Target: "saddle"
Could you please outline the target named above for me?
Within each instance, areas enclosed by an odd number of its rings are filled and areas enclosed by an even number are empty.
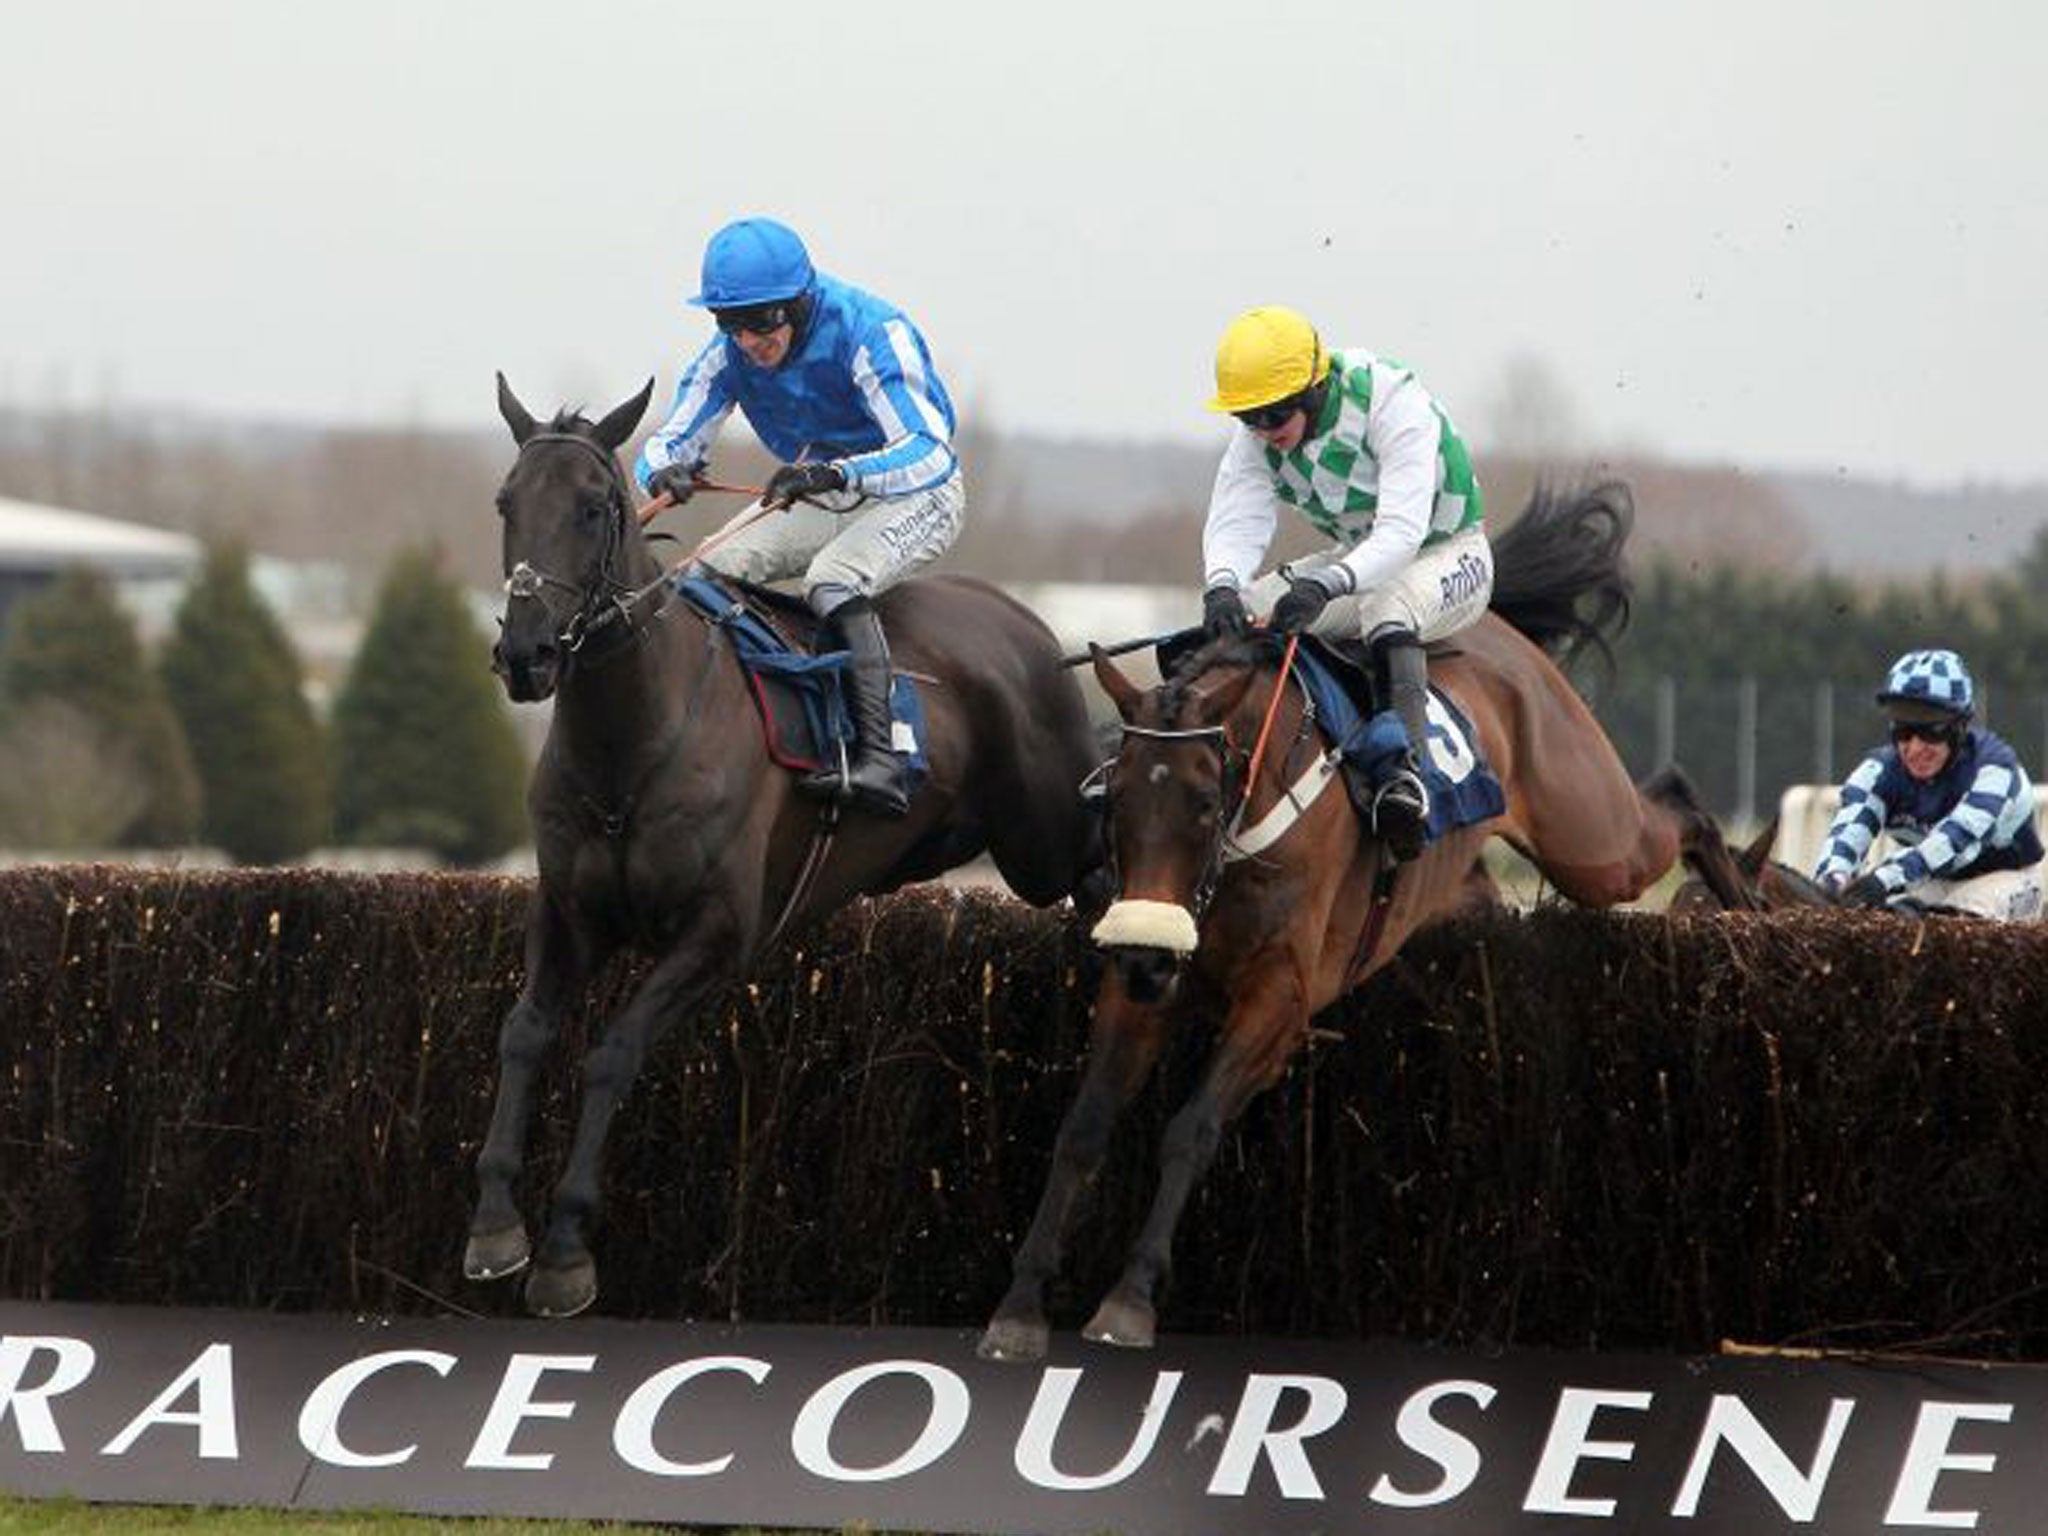
[[[1386,761],[1406,748],[1406,734],[1378,698],[1366,645],[1360,639],[1329,640],[1304,634],[1293,665],[1307,695],[1310,717],[1332,749],[1342,754],[1340,773],[1356,812],[1370,825],[1372,804]],[[1484,758],[1469,721],[1451,698],[1431,684],[1429,743],[1420,755],[1430,803],[1427,833],[1430,842],[1450,831],[1498,816],[1506,810],[1506,794]],[[1163,639],[1156,649],[1162,677],[1205,642],[1198,628]],[[1283,636],[1261,634],[1253,640],[1276,666],[1286,646]],[[1425,651],[1433,661],[1462,653],[1454,642],[1429,642]]]
[[[823,624],[801,599],[736,578],[679,574],[672,583],[677,594],[728,639],[748,681],[770,760],[791,773],[806,774],[839,765],[842,745],[850,748],[856,736],[844,689],[849,659],[845,650],[817,651]],[[899,671],[891,677],[892,744],[904,763],[907,790],[915,792],[930,767],[924,751],[925,719],[915,680]]]

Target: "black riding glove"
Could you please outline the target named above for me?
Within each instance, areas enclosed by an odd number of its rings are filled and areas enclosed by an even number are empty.
[[[1220,583],[1206,589],[1203,598],[1203,629],[1205,638],[1211,641],[1226,637],[1237,638],[1246,634],[1251,626],[1251,619],[1237,587]]]
[[[786,506],[803,497],[846,489],[845,473],[836,465],[829,462],[806,462],[781,466],[774,471],[766,485],[763,500],[768,504]]]
[[[690,500],[697,488],[694,467],[677,464],[672,464],[654,471],[649,478],[647,488],[651,495],[667,495],[673,505],[681,506]]]
[[[1887,906],[1891,892],[1878,875],[1873,872],[1861,876],[1842,891],[1839,899],[1841,906],[1853,908],[1883,909]]]
[[[1342,566],[1329,566],[1303,575],[1292,577],[1289,589],[1276,603],[1269,621],[1271,630],[1285,634],[1301,633],[1312,626],[1332,597],[1350,590],[1349,573]]]

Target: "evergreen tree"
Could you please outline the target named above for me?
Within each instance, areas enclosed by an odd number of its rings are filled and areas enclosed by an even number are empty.
[[[166,688],[192,746],[203,789],[202,836],[241,863],[276,863],[304,855],[325,839],[328,808],[327,761],[321,728],[306,698],[300,661],[280,623],[250,583],[247,553],[236,545],[210,546],[203,568],[181,605],[161,663]]]
[[[337,831],[347,843],[424,847],[455,863],[482,863],[501,856],[525,840],[524,785],[528,767],[507,706],[487,667],[487,645],[458,586],[440,572],[435,556],[422,549],[400,553],[387,574],[368,630],[334,708]]]
[[[114,762],[98,766],[132,777],[142,790],[107,830],[115,847],[173,847],[192,841],[198,824],[200,790],[188,744],[155,674],[148,665],[132,619],[116,600],[111,583],[103,575],[78,568],[17,605],[11,613],[4,648],[0,648],[0,689],[11,719],[51,721],[54,716],[31,706],[60,704],[74,734],[82,729]]]

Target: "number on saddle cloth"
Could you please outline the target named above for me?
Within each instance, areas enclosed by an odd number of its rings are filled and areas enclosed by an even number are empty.
[[[841,744],[850,746],[856,735],[844,692],[849,655],[843,650],[810,654],[791,647],[773,626],[720,584],[706,577],[677,577],[675,590],[707,619],[725,632],[748,679],[771,760],[793,772],[811,772],[839,762]],[[924,752],[925,724],[919,692],[911,679],[899,673],[892,677],[891,702],[893,744],[903,760],[910,791],[915,791],[929,768]]]

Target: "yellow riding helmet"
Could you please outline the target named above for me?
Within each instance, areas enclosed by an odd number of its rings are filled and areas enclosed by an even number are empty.
[[[1216,393],[1207,403],[1211,410],[1236,413],[1281,401],[1323,380],[1332,365],[1311,323],[1297,311],[1276,305],[1247,310],[1227,327],[1218,345],[1215,364]]]

